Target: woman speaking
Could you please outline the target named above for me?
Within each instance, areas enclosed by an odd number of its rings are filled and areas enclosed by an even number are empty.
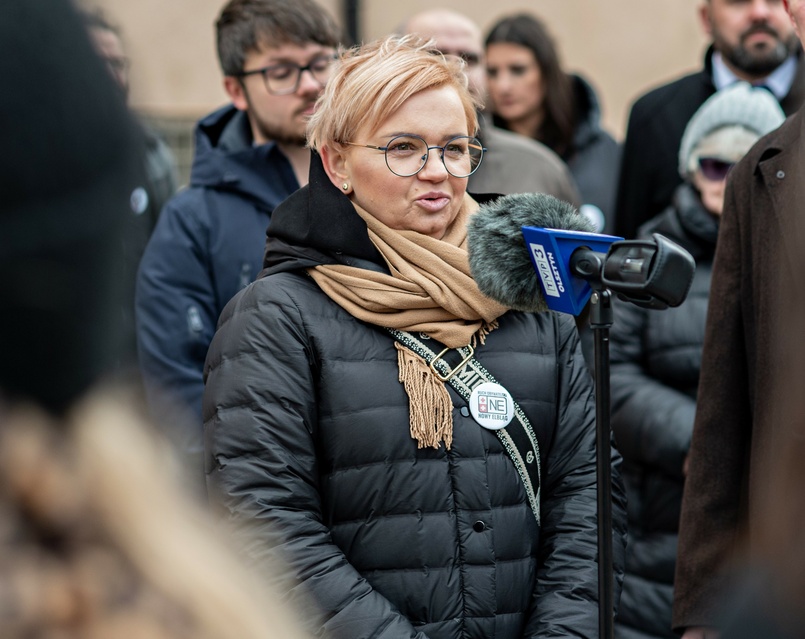
[[[596,637],[598,633],[594,406],[591,381],[579,349],[575,325],[569,315],[512,313],[483,295],[469,274],[465,223],[480,205],[466,193],[467,179],[483,160],[484,150],[476,138],[476,111],[459,60],[448,59],[410,36],[384,40],[343,54],[308,126],[308,139],[314,153],[309,184],[278,207],[269,226],[264,276],[235,297],[223,313],[208,358],[204,408],[208,484],[213,502],[237,525],[237,542],[255,562],[279,553],[294,581],[286,587],[291,600],[301,593],[315,604],[304,611],[313,633],[335,638],[449,638]],[[615,482],[616,568],[620,583],[624,517],[621,484]]]

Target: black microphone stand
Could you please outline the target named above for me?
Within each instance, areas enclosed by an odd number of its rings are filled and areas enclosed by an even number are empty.
[[[689,291],[695,269],[695,261],[686,250],[656,232],[650,240],[634,240],[613,242],[606,255],[584,246],[576,249],[571,256],[569,265],[572,276],[585,280],[591,287],[589,323],[594,335],[594,374],[595,378],[598,547],[599,639],[614,639],[614,590],[612,492],[610,404],[610,341],[609,330],[614,321],[612,290],[625,300],[645,308],[662,309],[681,304]]]
[[[614,639],[614,586],[611,488],[610,383],[609,330],[613,322],[613,314],[611,293],[603,284],[600,277],[604,255],[587,250],[579,250],[571,257],[570,268],[574,275],[588,281],[593,291],[589,303],[589,323],[594,335],[594,367],[596,414],[596,458],[597,480],[599,631],[599,639]]]
[[[590,302],[590,326],[594,335],[594,366],[596,413],[596,450],[599,569],[598,573],[599,591],[599,634],[602,639],[612,639],[614,635],[614,603],[612,517],[611,490],[610,383],[609,330],[613,321],[611,292],[602,286],[600,290],[594,289]]]

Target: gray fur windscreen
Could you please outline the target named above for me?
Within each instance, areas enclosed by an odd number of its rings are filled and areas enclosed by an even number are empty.
[[[482,206],[470,219],[468,225],[468,248],[471,273],[482,293],[509,308],[527,312],[542,312],[548,310],[521,229],[522,225],[575,231],[594,232],[593,225],[569,203],[546,194],[531,193],[506,195]]]

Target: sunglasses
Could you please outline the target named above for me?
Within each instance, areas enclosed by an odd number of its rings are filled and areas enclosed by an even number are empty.
[[[699,167],[704,177],[711,181],[720,181],[725,180],[728,174],[736,163],[713,157],[701,157],[698,161]]]

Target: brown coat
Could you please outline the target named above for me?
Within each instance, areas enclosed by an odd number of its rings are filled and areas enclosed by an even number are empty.
[[[777,329],[793,292],[792,286],[782,304],[775,301],[782,282],[805,263],[802,256],[801,208],[802,156],[801,139],[805,117],[802,110],[756,144],[730,175],[716,252],[704,346],[697,411],[690,456],[690,467],[683,499],[675,585],[674,628],[713,625],[720,583],[715,579],[747,532],[751,547],[752,530],[756,523],[775,451],[787,441],[789,431],[779,416],[781,392],[791,392],[791,387],[780,383],[781,353],[774,345],[783,345],[788,333]]]

